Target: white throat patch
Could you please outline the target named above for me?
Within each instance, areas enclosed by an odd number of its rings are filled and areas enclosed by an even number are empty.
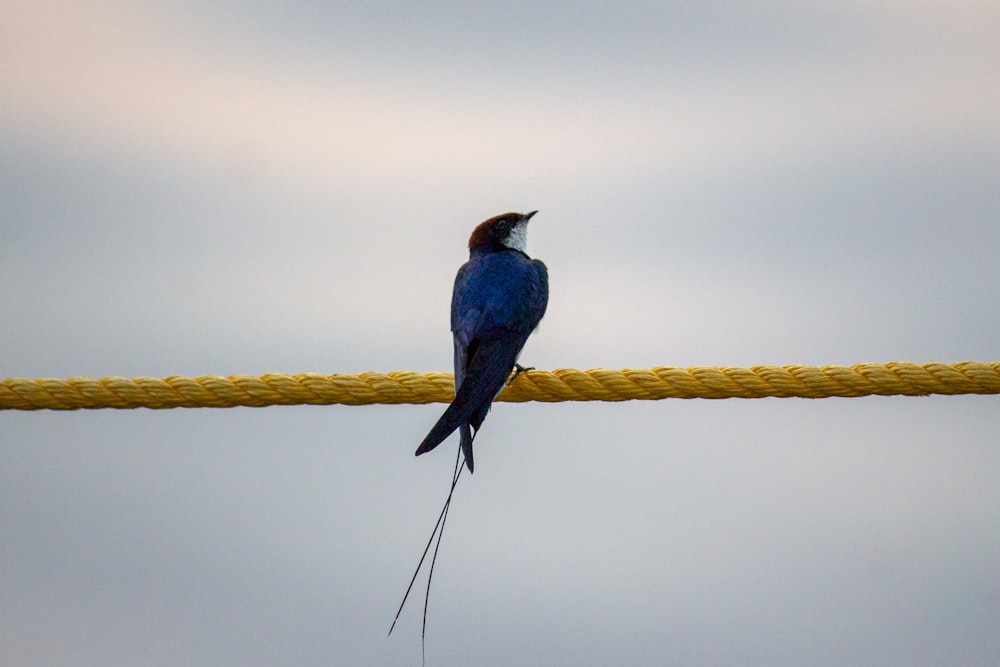
[[[527,221],[523,221],[516,224],[510,231],[506,239],[502,242],[504,246],[521,252],[526,253]]]

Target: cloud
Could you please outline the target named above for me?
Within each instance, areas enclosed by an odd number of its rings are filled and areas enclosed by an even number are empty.
[[[211,5],[5,4],[0,11],[0,304],[5,376],[447,369],[452,355],[446,308],[471,227],[501,210],[537,208],[529,249],[549,264],[553,299],[522,360],[539,368],[988,359],[995,353],[997,261],[997,8],[987,4],[881,3],[676,5],[550,3],[513,10],[507,3]],[[994,397],[497,405],[476,442],[482,465],[460,486],[435,578],[427,661],[448,664],[675,662],[977,663],[996,655],[996,527],[990,472],[997,469]],[[419,654],[419,603],[405,611],[400,636],[383,635],[443,497],[452,454],[412,458],[413,449],[442,406],[309,408],[2,414],[2,542],[0,663],[80,663],[399,664]]]

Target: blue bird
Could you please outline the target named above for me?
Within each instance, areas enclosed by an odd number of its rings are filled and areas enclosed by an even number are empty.
[[[414,453],[420,455],[433,449],[458,428],[460,432],[461,447],[470,474],[474,469],[472,443],[496,396],[503,388],[516,364],[523,346],[544,315],[548,298],[548,275],[545,263],[530,258],[526,252],[527,223],[537,211],[525,214],[510,212],[489,219],[476,226],[469,240],[470,259],[459,270],[455,279],[451,308],[451,328],[454,340],[454,368],[456,397]]]

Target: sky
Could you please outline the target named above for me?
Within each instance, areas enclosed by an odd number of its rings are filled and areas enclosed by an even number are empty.
[[[550,269],[550,308],[520,360],[539,369],[999,360],[997,290],[1000,279],[1000,4],[979,2],[549,3],[115,2],[0,2],[0,378],[450,370],[449,292],[474,225],[500,212],[534,210],[527,248]],[[476,441],[476,472],[459,483],[434,577],[425,643],[427,665],[992,664],[1000,651],[1000,415],[996,396],[496,404]],[[385,635],[446,494],[458,438],[418,460],[411,455],[444,405],[0,412],[0,663],[14,665],[415,665],[420,663],[421,593],[414,594],[391,638]]]

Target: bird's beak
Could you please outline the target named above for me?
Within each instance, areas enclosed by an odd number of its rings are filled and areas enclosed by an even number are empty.
[[[530,220],[538,211],[536,210],[523,215],[523,220],[526,221]]]

